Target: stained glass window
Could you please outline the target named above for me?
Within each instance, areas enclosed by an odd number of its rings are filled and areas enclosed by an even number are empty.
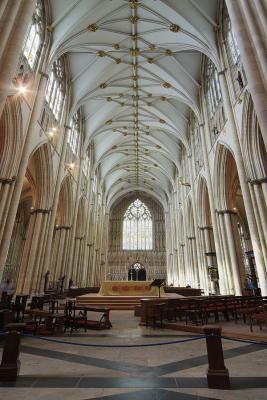
[[[64,68],[62,60],[59,59],[53,63],[49,78],[49,79],[46,91],[46,100],[48,105],[57,121],[60,120],[63,108],[64,100]]]
[[[240,52],[238,46],[234,33],[232,29],[232,24],[225,6],[223,13],[223,40],[224,44],[229,65],[230,74],[232,79],[233,87],[236,98],[238,97],[246,85],[247,81],[244,69],[241,60]]]
[[[222,96],[219,80],[218,72],[214,64],[213,64],[210,59],[208,62],[206,74],[206,91],[207,99],[209,114],[210,118],[212,118],[220,104],[221,104]]]
[[[89,157],[87,153],[84,157],[84,158],[82,166],[83,172],[85,176],[88,176],[89,170]]]
[[[125,213],[123,223],[123,250],[152,250],[153,245],[152,234],[152,221],[151,214],[149,210],[145,204],[138,199],[136,199],[128,208]]]
[[[23,49],[23,54],[27,60],[29,64],[29,66],[33,69],[37,60],[38,53],[40,53],[41,45],[42,47],[42,42],[44,26],[44,18],[42,5],[40,1],[38,1],[36,7],[34,14],[33,13],[32,21],[27,33]]]
[[[70,125],[71,129],[69,130],[68,141],[70,147],[74,155],[77,155],[79,151],[80,138],[79,129],[79,117],[77,112],[72,119]]]

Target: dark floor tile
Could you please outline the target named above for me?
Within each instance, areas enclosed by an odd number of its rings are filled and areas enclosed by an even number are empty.
[[[134,392],[125,393],[109,395],[95,398],[96,399],[89,399],[92,400],[101,400],[99,399],[106,400],[157,400],[159,399],[158,395],[158,391],[151,389],[153,390],[149,390]]]
[[[120,378],[81,378],[78,385],[79,388],[165,388],[163,387],[170,388],[176,388],[177,386],[175,378],[132,378],[122,377]]]
[[[74,388],[78,385],[80,378],[60,377],[38,377],[35,381],[33,385],[33,387],[46,388]]]
[[[176,377],[177,386],[180,388],[206,388],[208,387],[207,380],[206,378],[198,377]]]
[[[267,388],[267,377],[230,377],[231,387],[233,389],[242,389],[261,388]]]
[[[74,363],[108,369],[125,372],[137,374],[152,374],[151,368],[144,367],[139,365],[128,363],[122,361],[120,362],[103,359],[75,354],[60,351],[50,350],[47,349],[28,346],[22,346],[20,350],[24,353],[30,354],[38,356],[60,360],[69,362]]]
[[[218,400],[218,399],[196,395],[183,393],[178,392],[174,392],[170,390],[159,390],[158,393],[158,400]]]
[[[153,373],[157,376],[165,375],[171,373],[181,371],[195,367],[207,364],[207,354],[203,355],[170,363],[157,366],[153,368]],[[251,344],[250,345],[237,347],[238,348],[229,349],[224,351],[224,359],[228,359],[255,352],[259,351],[264,350],[263,346]]]
[[[24,388],[32,387],[34,384],[36,380],[36,377],[18,377],[17,381],[15,382],[0,382],[0,387],[22,387],[20,388],[26,387]]]

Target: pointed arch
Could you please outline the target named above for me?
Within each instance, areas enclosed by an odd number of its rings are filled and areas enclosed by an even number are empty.
[[[72,184],[70,176],[67,176],[63,181],[61,185],[57,210],[57,215],[56,219],[57,225],[67,226],[70,227],[72,223],[73,216],[74,202],[74,197]]]
[[[1,176],[10,179],[17,174],[20,159],[21,151],[23,144],[23,123],[22,118],[21,105],[18,97],[13,96],[7,98],[5,106],[2,114],[0,120],[0,166]]]
[[[152,231],[153,227],[151,214],[147,206],[137,197],[128,207],[124,215],[123,222],[123,250],[152,250],[153,246],[153,238]]]
[[[254,107],[252,98],[249,92],[247,90],[244,97],[244,102],[242,118],[242,137],[241,141],[243,150],[244,158],[244,162],[247,175],[251,180],[262,179],[266,177],[267,173],[267,157],[266,148],[260,128],[257,116]]]

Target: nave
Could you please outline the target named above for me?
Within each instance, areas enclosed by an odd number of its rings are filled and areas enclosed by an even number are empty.
[[[226,398],[225,392],[208,389],[204,368],[204,344],[185,342],[185,352],[155,345],[153,355],[144,348],[123,353],[114,349],[91,348],[87,359],[85,348],[59,343],[69,338],[87,343],[108,339],[111,344],[121,340],[147,340],[145,335],[178,335],[205,334],[208,342],[212,337],[204,332],[210,322],[216,328],[230,324],[234,336],[254,343],[226,343],[226,363],[229,367],[233,390],[227,392],[227,398],[265,397],[263,348],[253,340],[266,342],[267,250],[267,156],[266,152],[267,122],[266,1],[260,0],[1,0],[0,8],[0,339],[3,346],[0,374],[8,398],[38,397],[50,400],[53,383],[60,398],[118,397],[121,390],[121,398],[183,398],[183,389],[193,396]],[[138,375],[138,381],[122,380],[113,372],[125,369]],[[213,358],[219,361],[221,332],[217,330]],[[187,367],[180,381],[173,364],[180,361]],[[241,347],[227,363],[230,347]],[[99,359],[109,364],[114,361],[115,368],[106,369]],[[223,367],[223,379],[229,383],[228,370]],[[246,349],[252,364],[244,362]],[[59,370],[62,362],[62,379],[55,373]],[[19,342],[26,351],[19,355]],[[142,381],[142,373],[153,380]],[[150,286],[155,279],[160,288]],[[49,380],[53,372],[57,381]],[[131,358],[134,366],[127,368]]]

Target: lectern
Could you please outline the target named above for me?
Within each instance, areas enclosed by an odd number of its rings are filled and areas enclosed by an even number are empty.
[[[160,289],[165,283],[165,279],[156,279],[149,285],[152,286],[158,287],[158,296],[160,299]]]

